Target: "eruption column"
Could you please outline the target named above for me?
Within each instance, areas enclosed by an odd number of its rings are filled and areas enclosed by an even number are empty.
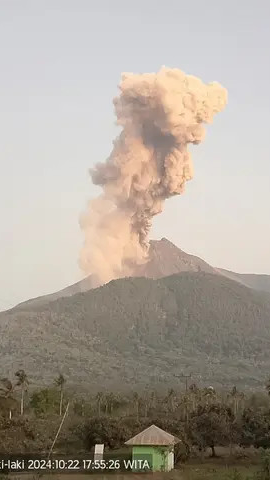
[[[117,122],[123,129],[114,142],[113,150],[105,163],[99,163],[90,172],[94,184],[101,186],[103,191],[101,196],[91,201],[86,212],[81,219],[81,226],[85,235],[85,242],[80,255],[80,264],[85,273],[94,275],[97,285],[102,284],[112,279],[131,275],[136,265],[147,261],[148,237],[153,217],[162,211],[165,199],[184,193],[185,183],[193,177],[193,168],[190,154],[187,149],[189,143],[198,144],[203,140],[205,132],[203,123],[211,123],[215,114],[223,110],[227,102],[227,91],[216,82],[205,84],[198,78],[188,75],[177,69],[170,69],[163,67],[158,73],[142,74],[123,74],[119,87],[120,95],[114,99],[114,103]]]

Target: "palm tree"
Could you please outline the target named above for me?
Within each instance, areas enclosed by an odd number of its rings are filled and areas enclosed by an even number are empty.
[[[20,410],[20,414],[23,415],[24,411],[24,396],[28,386],[29,382],[26,374],[24,370],[22,368],[15,373],[15,375],[17,378],[16,386],[20,387],[21,389],[21,395]]]
[[[228,393],[227,397],[230,404],[232,401],[233,407],[233,412],[235,416],[237,414],[238,406],[238,391],[236,386],[233,386],[232,390]]]
[[[203,395],[205,400],[205,404],[208,405],[212,404],[216,401],[216,397],[217,398],[215,389],[211,386],[207,387],[205,387],[203,391]]]
[[[101,408],[103,400],[103,396],[104,397],[102,392],[98,392],[96,396],[97,407],[98,411],[98,415],[100,418],[101,414]]]
[[[134,392],[133,395],[133,405],[135,406],[136,418],[138,422],[139,420],[139,412],[140,398],[137,392]]]
[[[200,389],[197,385],[196,383],[192,383],[189,387],[189,391],[193,394],[195,395],[199,395],[200,393]]]
[[[187,427],[189,423],[189,416],[191,408],[191,399],[189,394],[187,393],[183,393],[180,398],[181,405],[183,409],[184,414],[184,418],[185,426]]]
[[[62,416],[63,397],[64,384],[66,383],[66,381],[65,377],[61,374],[59,374],[55,381],[56,386],[59,387],[60,391],[60,395],[59,410],[59,415]]]
[[[156,400],[157,400],[156,396],[156,392],[153,390],[150,395],[151,409],[155,409],[156,407],[156,402],[157,404]]]
[[[233,411],[234,415],[237,416],[241,407],[242,407],[243,401],[245,397],[243,392],[239,391],[238,390],[236,386],[235,385],[229,393],[228,392],[227,398],[230,404],[232,403]],[[269,383],[269,387],[270,389],[270,385]],[[268,394],[270,395],[270,391]]]
[[[122,402],[122,400],[120,396],[116,393],[114,393],[111,392],[107,395],[108,411],[111,416],[117,408],[118,409],[121,406]]]
[[[168,394],[165,400],[167,405],[168,412],[169,412],[173,413],[175,410],[175,405],[176,395],[174,389],[169,389]]]
[[[148,390],[147,389],[144,393],[142,400],[144,409],[144,417],[146,418],[148,417],[149,411],[151,404],[151,400],[149,396]]]
[[[189,389],[189,393],[192,403],[192,408],[193,412],[196,411],[198,405],[201,399],[201,392],[198,386],[194,383],[190,385]]]
[[[106,393],[105,399],[106,409],[106,413],[112,414],[116,403],[116,399],[115,395],[111,392],[107,394]]]

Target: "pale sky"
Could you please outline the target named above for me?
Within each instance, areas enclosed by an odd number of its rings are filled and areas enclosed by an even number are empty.
[[[266,0],[194,0],[190,2],[179,0],[137,0],[131,3],[124,0],[0,0],[0,219],[0,311],[25,299],[55,291],[82,278],[77,261],[83,238],[77,221],[88,200],[100,191],[91,185],[88,170],[95,162],[105,160],[110,152],[113,139],[117,133],[112,101],[116,94],[121,72],[154,72],[162,66],[175,67],[199,77],[205,82],[218,81],[229,90],[229,102],[227,108],[215,118],[213,125],[207,127],[207,136],[204,143],[192,149],[195,173],[194,180],[188,183],[185,195],[167,201],[164,213],[155,219],[151,238],[166,237],[187,252],[200,256],[212,265],[247,273],[270,273],[270,127],[269,123],[270,103],[270,2]]]

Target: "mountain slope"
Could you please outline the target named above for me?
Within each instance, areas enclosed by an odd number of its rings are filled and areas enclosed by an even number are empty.
[[[134,273],[134,277],[143,277],[156,279],[183,272],[203,272],[216,274],[225,276],[255,290],[261,291],[270,292],[270,275],[249,275],[239,274],[225,270],[212,267],[203,260],[198,257],[188,254],[177,247],[171,242],[164,237],[159,241],[150,240],[149,260],[146,264],[138,267]],[[80,292],[84,292],[96,287],[96,285],[91,276],[74,284],[54,293],[25,301],[15,307],[16,310],[21,310],[30,309],[34,306],[45,304],[63,297],[68,297]]]
[[[92,389],[105,388],[129,388],[134,385],[141,386],[150,384],[168,386],[175,381],[174,374],[182,370],[196,373],[204,382],[218,385],[237,384],[242,387],[255,386],[270,373],[270,308],[269,295],[257,292],[220,275],[201,272],[184,273],[156,280],[142,278],[124,279],[113,281],[103,287],[57,300],[48,304],[35,306],[24,311],[14,310],[0,314],[1,374],[10,375],[19,367],[25,368],[34,383],[50,382],[60,371],[67,376],[70,384],[82,384]]]
[[[262,291],[270,293],[270,275],[248,274],[241,274],[222,269],[218,269],[219,272],[223,275],[231,279],[241,283],[245,285],[258,291]]]
[[[88,291],[94,287],[91,281],[91,277],[87,277],[82,280],[75,283],[56,292],[27,300],[22,302],[15,306],[12,310],[20,310],[31,309],[50,302],[57,300],[58,298],[62,298],[72,296],[78,293]]]
[[[171,242],[165,238],[163,238],[159,241],[150,241],[149,260],[145,265],[137,267],[137,271],[134,272],[134,277],[160,278],[174,274],[189,271],[204,271],[210,273],[220,273],[204,261],[198,257],[190,255],[186,253],[177,247]],[[14,308],[19,309],[27,309],[37,305],[48,303],[59,298],[71,296],[77,293],[86,291],[96,287],[90,275],[89,277],[82,280],[74,284],[54,293],[31,299],[21,303]]]
[[[176,246],[171,242],[165,238],[163,238],[159,241],[150,241],[149,261],[144,265],[138,268],[136,273],[135,271],[135,276],[144,276],[148,278],[160,278],[183,272],[199,272],[201,271],[209,273],[218,273],[217,270],[198,257],[188,254]]]

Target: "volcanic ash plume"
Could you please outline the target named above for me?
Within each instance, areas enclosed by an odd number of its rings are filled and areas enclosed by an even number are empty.
[[[193,178],[193,168],[190,154],[187,149],[189,143],[198,144],[203,140],[205,131],[202,123],[211,123],[214,115],[222,110],[227,102],[227,91],[217,83],[204,84],[200,79],[186,74],[177,69],[162,68],[157,74],[123,74],[120,86],[120,95],[114,99],[117,122],[122,128],[120,136],[115,140],[112,153],[105,163],[99,163],[90,171],[93,183],[102,187],[103,192],[100,197],[90,202],[88,210],[81,220],[81,226],[85,234],[85,243],[81,252],[80,263],[85,273],[94,275],[98,285],[115,278],[131,275],[137,265],[146,261],[148,249],[148,236],[153,217],[162,211],[164,202],[167,198],[184,193],[185,182]]]

